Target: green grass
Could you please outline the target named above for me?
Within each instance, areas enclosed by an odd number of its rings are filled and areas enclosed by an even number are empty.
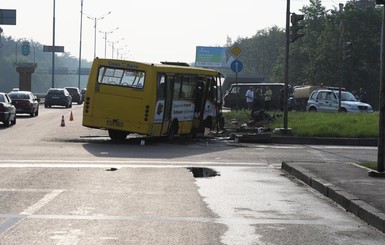
[[[359,164],[365,167],[375,170],[377,170],[377,162],[363,162],[365,163],[361,163]]]
[[[298,112],[288,112],[288,128],[292,128],[292,134],[297,136],[310,137],[336,137],[359,138],[378,138],[378,124],[379,116],[378,112],[370,113],[320,113]],[[238,122],[237,126],[251,121],[243,110],[238,111],[232,111],[224,114],[226,124],[229,122],[236,120]],[[283,128],[283,112],[270,112],[269,115],[278,114],[282,115],[277,119],[275,119],[271,122],[263,122],[263,126],[270,128]]]

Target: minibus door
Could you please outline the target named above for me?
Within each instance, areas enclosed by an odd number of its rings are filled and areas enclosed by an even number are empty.
[[[204,116],[206,100],[207,98],[207,83],[203,80],[199,80],[197,83],[195,91],[195,102],[194,117],[195,121],[197,118],[199,123],[198,130],[198,131],[202,130],[202,121]]]
[[[161,135],[167,135],[169,130],[172,118],[172,113],[173,93],[174,90],[173,87],[173,80],[174,80],[173,76],[166,76],[165,83],[164,100],[165,98],[164,107],[164,111],[163,120],[162,124]]]

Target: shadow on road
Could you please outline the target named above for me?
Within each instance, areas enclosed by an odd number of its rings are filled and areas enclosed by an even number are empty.
[[[200,138],[195,140],[186,138],[177,138],[172,141],[168,141],[163,138],[151,138],[145,137],[129,138],[122,142],[118,143],[111,140],[107,137],[102,137],[98,139],[93,138],[83,139],[83,148],[96,157],[115,157],[120,158],[124,157],[129,158],[153,158],[172,159],[196,155],[208,155],[213,154],[217,155],[219,151],[224,151],[232,149],[226,139],[218,138]]]

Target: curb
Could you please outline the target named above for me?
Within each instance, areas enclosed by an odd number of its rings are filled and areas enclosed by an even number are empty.
[[[285,136],[275,136],[268,133],[261,133],[263,134],[245,135],[234,135],[235,138],[238,138],[238,142],[247,143],[265,143],[288,144],[307,144],[328,145],[341,145],[364,146],[378,146],[378,138],[341,138],[319,137],[307,137]]]
[[[293,176],[302,181],[309,186],[320,192],[320,193],[329,198],[338,204],[342,207],[347,211],[355,215],[365,222],[379,230],[385,234],[385,214],[379,210],[366,203],[357,197],[334,185],[329,183],[313,174],[304,168],[300,166],[294,166],[291,164],[283,161],[281,168]]]

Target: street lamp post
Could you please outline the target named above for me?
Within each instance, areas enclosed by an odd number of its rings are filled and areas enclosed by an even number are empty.
[[[106,14],[102,15],[98,17],[93,17],[86,14],[87,18],[93,20],[94,22],[94,58],[96,58],[96,37],[97,23],[98,21],[104,19],[104,17],[110,14],[112,12],[110,11]]]
[[[120,39],[116,41],[110,41],[112,42],[108,41],[110,44],[111,42],[112,52],[112,60],[114,57],[114,52],[115,50],[114,45],[118,43],[123,40],[125,39],[123,38]]]
[[[122,59],[122,53],[120,53],[120,50],[123,50],[129,46],[127,45],[123,46],[125,47],[117,48],[117,59],[119,59],[119,55],[120,55],[120,59]]]
[[[118,27],[114,29],[109,31],[103,32],[104,31],[99,31],[100,33],[104,33],[105,45],[105,49],[104,58],[106,58],[107,42],[107,35],[113,33],[114,31],[119,29],[119,27]]]
[[[55,86],[54,78],[55,76],[55,44],[55,13],[56,1],[54,0],[53,3],[53,33],[52,56],[52,88],[56,87]]]
[[[80,90],[81,73],[81,64],[82,48],[82,29],[83,13],[83,0],[81,0],[81,8],[80,25],[80,35],[79,52],[79,57],[78,74],[78,87]]]

